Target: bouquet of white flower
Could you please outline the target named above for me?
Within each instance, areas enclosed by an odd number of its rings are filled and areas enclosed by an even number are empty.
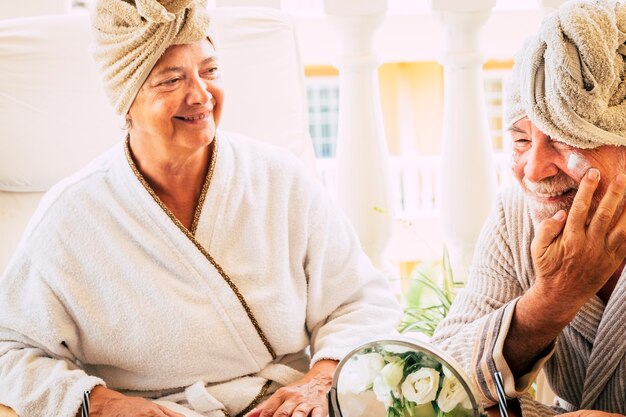
[[[350,357],[344,364],[337,387],[339,395],[347,395],[362,394],[372,390],[377,400],[384,405],[387,417],[472,417],[477,415],[468,394],[467,389],[449,369],[430,354],[400,345],[387,343],[369,346]],[[349,413],[343,413],[342,405],[342,416],[347,417]],[[369,414],[383,416],[378,412]]]

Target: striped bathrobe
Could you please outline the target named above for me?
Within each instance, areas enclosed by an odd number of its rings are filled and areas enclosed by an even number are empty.
[[[530,245],[534,235],[534,227],[519,186],[514,186],[501,195],[480,236],[467,285],[458,295],[447,318],[438,327],[433,340],[460,361],[471,375],[486,404],[494,404],[497,400],[493,374],[496,370],[502,373],[507,396],[520,398],[524,416],[542,416],[581,409],[603,410],[622,414],[626,414],[626,338],[622,329],[626,324],[626,284],[623,274],[606,306],[596,295],[588,301],[528,374],[515,380],[503,356],[503,343],[510,326],[515,306],[520,296],[532,286],[535,280],[530,251]],[[543,366],[551,386],[559,398],[551,409],[533,401],[525,393]],[[555,299],[555,303],[568,301]]]

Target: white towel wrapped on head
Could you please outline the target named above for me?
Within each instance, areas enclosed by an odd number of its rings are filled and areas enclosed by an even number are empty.
[[[538,35],[528,40],[517,57],[512,77],[508,85],[505,115],[507,127],[526,116],[545,133],[553,138],[578,148],[593,148],[603,145],[626,145],[626,67],[624,55],[626,51],[626,6],[613,0],[573,0],[566,3],[557,11],[545,18]]]
[[[127,113],[139,90],[157,61],[169,46],[196,42],[206,37],[210,39],[209,30],[209,18],[206,8],[206,0],[137,0],[133,1],[115,0],[98,0],[92,18],[95,43],[93,47],[94,58],[103,78],[105,90],[116,111],[122,116]]]

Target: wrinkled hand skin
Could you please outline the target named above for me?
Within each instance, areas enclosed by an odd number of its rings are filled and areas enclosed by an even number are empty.
[[[562,210],[540,223],[530,248],[536,280],[529,290],[521,296],[515,307],[513,318],[505,340],[503,350],[504,356],[514,376],[519,377],[530,371],[537,360],[556,339],[566,325],[571,321],[586,302],[601,290],[611,290],[609,281],[626,256],[626,210],[619,210],[626,188],[626,175],[620,173],[610,183],[593,215],[589,216],[593,195],[598,187],[600,172],[592,167],[582,179],[569,212]]]
[[[611,182],[596,211],[588,222],[591,201],[599,181],[599,172],[591,168],[581,183],[569,213],[565,217],[563,211],[549,219],[543,221],[531,246],[531,252],[535,270],[536,280],[533,290],[552,301],[552,310],[556,315],[555,319],[568,323],[583,305],[606,284],[608,280],[626,257],[626,214],[617,210],[626,190],[626,176],[620,174]],[[568,300],[568,303],[553,303],[557,299]],[[567,221],[559,220],[559,214],[561,218]]]
[[[623,415],[619,414],[603,412],[604,411],[586,410],[580,410],[575,412],[567,413],[560,415],[563,417],[624,417]]]
[[[143,398],[137,397],[129,397],[113,390],[108,389],[102,386],[97,386],[91,391],[90,398],[90,417],[186,417]],[[77,417],[81,415],[79,410]]]
[[[337,361],[327,360],[323,360],[316,363],[306,375],[301,379],[287,386],[278,389],[272,396],[249,413],[246,417],[324,417],[328,415],[327,402],[327,394],[331,387],[334,373],[337,365]]]

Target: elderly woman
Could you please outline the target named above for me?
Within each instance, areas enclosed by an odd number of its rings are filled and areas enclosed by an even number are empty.
[[[104,75],[105,87],[117,111],[128,119],[128,139],[46,194],[0,283],[0,402],[11,407],[21,416],[76,417],[85,398],[89,400],[91,416],[322,416],[326,414],[325,396],[338,360],[361,340],[392,331],[398,317],[398,306],[383,277],[371,265],[346,221],[333,209],[319,183],[307,175],[300,163],[287,153],[247,139],[217,131],[224,98],[215,48],[207,33],[208,19],[201,1],[104,0],[95,8],[95,57]]]

